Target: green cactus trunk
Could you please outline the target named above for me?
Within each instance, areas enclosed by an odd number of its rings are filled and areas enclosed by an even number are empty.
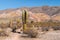
[[[24,10],[22,14],[22,18],[23,26],[23,34],[25,29],[26,29],[27,17],[27,12]]]

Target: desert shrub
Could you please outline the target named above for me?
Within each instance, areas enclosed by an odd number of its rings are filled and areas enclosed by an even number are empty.
[[[49,29],[49,27],[42,27],[42,31],[48,31]]]
[[[56,22],[55,21],[54,26],[51,27],[55,30],[60,30],[60,22]]]
[[[0,28],[7,28],[8,26],[8,24],[3,22],[3,23],[0,24]]]
[[[51,28],[55,29],[53,30],[60,30],[60,26],[55,26]]]
[[[29,35],[32,39],[33,38],[37,37],[38,33],[39,32],[35,29],[32,29],[28,31],[28,37]]]

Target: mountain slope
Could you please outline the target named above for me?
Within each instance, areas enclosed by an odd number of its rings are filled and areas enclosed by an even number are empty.
[[[0,10],[0,19],[3,18],[13,18],[20,17],[21,19],[22,15],[22,11],[25,9],[26,9],[29,15],[29,19],[35,21],[47,21],[51,19],[53,20],[57,20],[60,21],[60,7],[56,6],[50,7],[52,6],[42,6],[40,7],[26,7],[13,9]],[[55,16],[54,17],[54,15],[55,15]]]

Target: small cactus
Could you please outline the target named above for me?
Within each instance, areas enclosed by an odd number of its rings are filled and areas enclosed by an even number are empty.
[[[10,21],[9,26],[12,27],[13,27],[13,22],[11,18]]]
[[[20,19],[15,20],[17,21],[17,28],[20,28]]]

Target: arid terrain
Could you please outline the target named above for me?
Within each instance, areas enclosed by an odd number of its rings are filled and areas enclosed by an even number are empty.
[[[21,38],[22,34],[15,33],[11,33],[10,36],[6,37],[0,37],[0,40],[60,40],[60,31],[51,31],[47,32],[43,34],[38,34],[40,35],[36,38],[23,37],[22,36]]]
[[[57,6],[41,6],[41,7],[22,7],[22,8],[15,8],[15,9],[12,9],[12,8],[11,9],[0,10],[0,40],[60,40],[60,7]],[[22,35],[24,35],[23,33],[22,33],[23,31],[22,31],[23,29],[21,29],[23,27],[23,23],[22,23],[22,13],[24,13],[23,10],[26,10],[28,15],[27,20],[28,22],[26,24],[28,27],[27,27],[28,30],[27,31],[29,30],[28,28],[30,28],[32,26],[33,28],[32,29],[36,28],[38,31],[37,32],[38,32],[38,34],[36,38],[31,38],[31,37],[25,36],[25,37],[22,37]],[[35,32],[36,30],[34,30]],[[31,31],[33,32],[32,30]],[[26,35],[26,34],[25,35]]]
[[[7,19],[13,18],[11,19],[15,18],[19,18],[17,17],[21,18],[22,15],[21,15],[24,9],[25,10],[26,9],[29,15],[29,20],[40,21],[47,21],[51,20],[56,21],[60,21],[60,7],[56,6],[51,7],[53,6],[42,6],[40,7],[25,7],[13,9],[11,8],[12,9],[0,10],[0,19],[4,19],[3,18],[6,20]]]

